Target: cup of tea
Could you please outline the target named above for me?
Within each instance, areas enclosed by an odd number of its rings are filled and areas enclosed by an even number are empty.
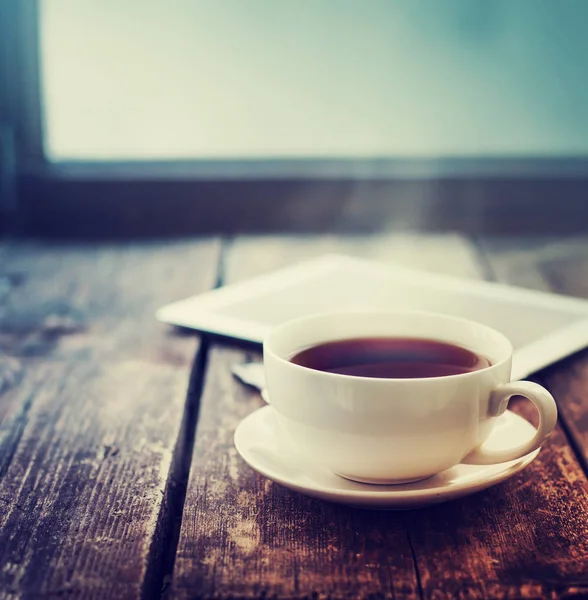
[[[366,311],[336,312],[310,316],[290,321],[275,328],[264,341],[264,360],[268,401],[275,410],[279,426],[305,457],[348,479],[375,484],[407,483],[431,476],[461,462],[473,464],[494,464],[518,459],[539,448],[554,428],[557,418],[556,404],[550,393],[538,384],[526,381],[510,382],[513,346],[502,333],[476,322],[444,315],[417,311]],[[535,405],[539,414],[539,425],[533,437],[512,448],[490,449],[483,446],[511,397],[521,394]]]

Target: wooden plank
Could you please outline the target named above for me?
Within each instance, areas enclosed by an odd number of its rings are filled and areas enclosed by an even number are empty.
[[[417,560],[424,598],[461,598],[474,599],[497,598],[531,598],[535,599],[580,596],[585,597],[588,592],[588,483],[562,428],[558,426],[536,460],[524,471],[511,480],[484,492],[447,504],[407,513],[405,522]],[[533,422],[535,413],[525,402],[515,401],[510,404],[511,409]]]
[[[126,357],[184,365],[191,363],[194,349],[193,336],[170,335],[171,330],[154,319],[154,310],[165,303],[200,291],[214,284],[220,247],[217,241],[190,242],[77,245],[60,245],[28,243],[5,249],[0,268],[5,280],[11,282],[11,293],[4,297],[0,306],[0,349],[14,356],[78,359],[113,360]]]
[[[52,246],[20,242],[0,249],[1,278],[10,281],[10,290],[0,298],[0,342],[4,355],[4,384],[0,400],[0,598],[25,598],[44,595],[92,598],[158,597],[165,569],[165,546],[172,541],[182,453],[188,452],[194,397],[185,405],[189,377],[198,338],[176,333],[154,321],[154,310],[163,303],[213,287],[216,280],[220,243],[213,240],[199,242],[90,246]]]
[[[530,598],[583,597],[588,594],[588,486],[586,478],[562,427],[558,426],[534,463],[514,479],[495,488],[456,502],[407,513],[405,522],[417,560],[423,596],[437,598]],[[487,277],[493,279],[497,269],[518,263],[515,257],[551,256],[565,254],[564,245],[575,255],[579,248],[578,240],[511,240],[507,242],[509,258],[499,265],[488,252],[479,257]],[[498,277],[502,281],[539,289],[539,274],[522,261],[512,279]],[[526,401],[514,400],[509,407],[532,422],[536,422],[535,412]],[[559,396],[551,381],[546,381],[547,385]],[[563,380],[567,380],[568,374],[562,372]]]
[[[489,265],[498,280],[514,284],[522,283],[528,287],[586,298],[588,298],[588,237],[569,239],[535,239],[522,248],[510,239],[485,239],[480,242]],[[540,377],[550,388],[556,397],[560,411],[560,417],[564,422],[585,469],[588,474],[588,349],[575,355],[544,371]]]
[[[19,419],[22,424],[21,436],[4,468],[0,485],[2,512],[0,519],[0,589],[17,597],[31,594],[66,595],[83,598],[126,597],[138,593],[146,573],[146,565],[170,470],[186,394],[186,374],[169,365],[152,365],[128,359],[116,363],[66,362],[43,362],[28,366],[24,380],[10,392],[7,402],[15,404],[29,404],[26,414]]]
[[[588,592],[588,541],[586,480],[561,428],[557,430],[535,463],[517,477],[493,489],[452,503],[410,512],[376,512],[357,510],[309,499],[264,480],[238,458],[231,439],[238,421],[261,405],[259,395],[233,380],[229,372],[231,364],[260,358],[256,351],[218,344],[212,349],[202,401],[173,580],[174,598],[282,597],[289,598],[457,598],[518,597],[537,598]],[[238,238],[226,258],[225,279],[231,282],[327,251],[341,251],[438,271],[479,277],[484,268],[473,245],[459,236],[387,236],[371,238]],[[531,418],[527,405],[521,404],[514,408]]]
[[[258,476],[245,466],[234,448],[232,439],[237,422],[262,404],[259,395],[235,382],[230,373],[230,366],[236,362],[259,358],[258,354],[217,345],[210,353],[209,367],[199,420],[174,576],[174,598],[248,598],[252,597],[309,598],[316,592],[320,597],[347,598],[384,594],[393,597],[414,597],[418,585],[409,540],[400,522],[386,524],[384,513],[359,513],[351,509],[331,505],[297,495]],[[394,552],[387,555],[384,564],[380,564],[382,548],[395,548]]]

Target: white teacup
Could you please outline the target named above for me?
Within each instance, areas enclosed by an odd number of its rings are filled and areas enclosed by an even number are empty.
[[[264,342],[264,359],[268,396],[284,432],[308,458],[349,479],[376,484],[406,483],[431,476],[461,462],[473,464],[491,464],[515,460],[539,448],[554,428],[557,418],[556,404],[550,393],[538,384],[526,381],[510,382],[513,348],[508,339],[497,331],[476,322],[437,314],[413,311],[359,312],[348,311],[309,316],[285,323],[272,331]],[[440,377],[403,379],[370,378],[330,373],[294,364],[289,360],[299,351],[324,342],[364,337],[409,337],[441,341],[459,345],[489,359],[492,365],[476,371]],[[539,427],[532,438],[513,448],[492,450],[480,446],[490,435],[499,416],[506,410],[510,397],[521,394],[535,404],[540,418]]]

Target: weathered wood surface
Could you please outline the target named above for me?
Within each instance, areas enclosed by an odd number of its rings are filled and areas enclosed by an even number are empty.
[[[173,536],[174,505],[178,502],[175,478],[181,473],[181,455],[188,452],[191,414],[185,402],[190,370],[199,343],[195,336],[178,335],[154,320],[154,311],[162,303],[215,286],[220,245],[212,240],[193,243],[80,246],[59,246],[17,243],[0,247],[0,347],[2,355],[0,362],[0,598],[28,598],[46,596],[112,598],[158,597],[165,568],[164,550]]]
[[[574,451],[585,456],[586,359],[581,354],[540,374],[560,403],[563,421],[535,462],[511,481],[460,501],[416,511],[396,513],[357,510],[309,499],[264,480],[242,462],[232,444],[233,431],[240,420],[262,404],[258,394],[234,381],[229,371],[232,363],[261,358],[256,349],[229,342],[215,343],[209,353],[194,447],[190,453],[198,409],[199,379],[206,358],[196,338],[156,324],[152,314],[159,304],[214,286],[221,246],[214,241],[184,243],[65,247],[25,243],[0,245],[0,598],[31,598],[45,595],[87,598],[157,597],[173,558],[175,527],[183,508],[182,479],[191,460],[171,595],[178,598],[278,597],[293,598],[544,598],[588,595],[588,493],[586,477]],[[367,237],[247,237],[228,243],[221,271],[224,282],[235,281],[332,250],[464,276],[494,278],[526,286],[586,296],[586,244],[583,238],[535,242],[482,240],[477,245],[460,236],[383,235]],[[534,414],[524,402],[513,407],[532,420]],[[187,401],[186,390],[195,352],[197,357]]]
[[[264,480],[238,458],[231,438],[239,421],[262,404],[258,395],[233,380],[228,370],[233,363],[259,358],[258,354],[233,346],[215,345],[210,354],[177,553],[172,590],[174,598],[284,597],[289,598],[463,598],[509,597],[544,598],[588,593],[588,491],[585,476],[560,426],[532,466],[507,483],[460,501],[412,512],[396,513],[363,511],[311,500]],[[253,238],[237,239],[228,252],[224,266],[225,281],[235,281],[328,251],[339,251],[478,278],[490,268],[474,244],[459,237],[383,236],[342,240],[338,238]],[[528,405],[515,403],[514,409],[532,418]]]

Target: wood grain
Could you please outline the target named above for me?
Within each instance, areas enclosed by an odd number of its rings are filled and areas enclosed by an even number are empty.
[[[185,365],[191,363],[195,346],[192,335],[183,336],[155,320],[154,311],[163,304],[195,293],[215,283],[220,244],[217,240],[197,242],[64,245],[24,243],[5,248],[0,264],[0,276],[10,284],[10,293],[0,300],[0,349],[13,356],[76,359],[117,360],[124,357],[141,358],[151,362],[161,362]]]
[[[163,303],[214,286],[221,245],[214,240],[190,243],[87,246],[58,246],[29,243],[10,244],[0,249],[1,276],[11,287],[0,299],[0,344],[4,355],[0,363],[0,541],[0,599],[57,596],[88,598],[158,597],[163,576],[165,544],[169,544],[173,517],[168,504],[175,502],[177,466],[187,449],[186,398],[190,369],[199,343],[195,336],[180,335],[154,321],[154,310]]]
[[[536,461],[522,473],[500,486],[455,502],[426,509],[398,513],[362,511],[313,500],[287,490],[260,477],[239,459],[231,439],[238,421],[262,404],[258,394],[235,382],[228,372],[233,363],[260,359],[258,354],[232,346],[216,346],[212,349],[202,401],[173,582],[173,598],[250,598],[273,597],[296,598],[550,598],[588,594],[588,493],[586,479],[562,428],[558,428]],[[237,238],[226,258],[224,270],[226,281],[234,281],[328,251],[339,251],[478,278],[489,267],[472,243],[458,236],[416,236],[404,235],[363,238]],[[533,413],[525,403],[513,403],[513,409],[533,420]]]
[[[550,598],[588,594],[588,483],[562,428],[558,426],[537,458],[527,469],[513,479],[487,491],[450,503],[407,513],[405,521],[415,552],[425,598]],[[533,422],[535,416],[534,411],[526,402],[516,401],[510,404],[511,409]]]

